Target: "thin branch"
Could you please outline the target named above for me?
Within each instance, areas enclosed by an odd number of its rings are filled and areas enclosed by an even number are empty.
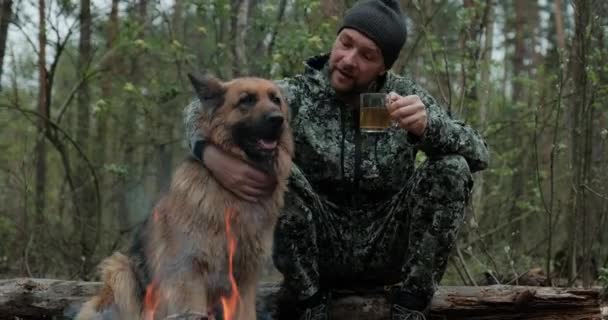
[[[582,187],[589,191],[596,196],[604,200],[608,200],[608,195],[604,195],[593,189],[586,184],[583,184]]]
[[[96,199],[95,210],[99,216],[101,213],[101,209],[99,179],[96,171],[91,161],[72,137],[56,123],[37,112],[32,110],[28,110],[13,106],[4,104],[0,104],[0,108],[3,108],[11,110],[15,110],[23,114],[31,114],[43,119],[47,122],[49,126],[53,128],[56,132],[60,132],[76,150],[85,162],[93,178]],[[46,136],[56,148],[57,148],[59,152],[63,145],[56,136],[52,136],[49,132]]]
[[[495,272],[498,274],[498,270],[499,270],[498,266],[495,260],[491,254],[490,253],[487,245],[484,239],[480,238],[477,240],[480,242],[481,246],[483,252],[490,261],[493,267]],[[478,236],[480,235],[479,228],[475,228],[476,232]],[[498,280],[497,283],[499,283]]]
[[[448,102],[447,109],[448,115],[452,116],[452,90],[450,73],[449,69],[449,65],[447,57],[446,50],[442,50],[442,53],[444,62],[445,72],[447,77],[448,95]],[[448,46],[445,43],[445,38],[444,41],[444,48]]]
[[[58,35],[58,41],[56,45],[56,50],[53,61],[50,66],[49,71],[47,75],[47,80],[48,84],[47,89],[49,91],[47,95],[49,98],[47,103],[49,107],[51,103],[50,98],[51,97],[50,92],[52,90],[54,81],[55,73],[57,67],[62,53],[66,46],[68,41],[74,30],[74,22],[68,30],[68,32],[62,42]]]
[[[536,180],[539,190],[541,202],[546,213],[550,215],[552,210],[548,206],[547,202],[545,198],[544,193],[542,186],[542,179],[540,173],[540,165],[538,147],[538,141],[539,137],[538,128],[538,112],[539,108],[537,107],[535,110],[533,120],[534,118],[534,131],[533,146],[534,144],[533,153],[535,162],[535,166]]]
[[[13,26],[14,24],[22,33],[26,40],[30,45],[36,56],[39,56],[39,53],[37,45],[36,45],[22,27],[19,23],[13,22]]]
[[[105,72],[106,62],[111,59],[113,54],[125,45],[118,45],[107,51],[100,59],[98,63],[82,77],[78,83],[73,87],[69,94],[67,98],[62,105],[59,110],[60,110],[56,120],[56,124],[60,124],[64,115],[78,91],[86,82],[98,76],[101,72]]]
[[[266,55],[271,58],[276,38],[278,33],[279,25],[282,23],[286,7],[287,0],[281,0],[279,4],[278,12],[277,14],[277,18],[274,24],[273,25],[273,30],[271,34],[271,37],[268,43],[266,50]],[[264,42],[259,42],[262,43]]]
[[[34,236],[36,233],[37,232],[33,232],[31,233],[30,234],[30,238],[29,236],[28,241],[24,251],[24,264],[28,277],[32,277],[32,273],[29,264],[29,253],[31,245],[33,241]]]
[[[514,218],[510,220],[509,221],[497,226],[490,230],[482,234],[479,234],[477,238],[469,242],[468,245],[471,245],[476,242],[486,237],[496,233],[507,227],[512,224],[524,219],[525,219],[532,214],[532,212],[528,212],[524,214],[523,214],[518,217]]]
[[[463,111],[464,105],[465,97],[467,89],[466,88],[466,73],[464,65],[464,63],[459,64],[461,67],[462,81],[461,91],[460,98],[459,97],[460,104],[458,108],[458,114],[462,114],[462,109]]]
[[[494,121],[493,124],[509,124],[507,125],[515,124],[519,124],[528,119],[532,116],[535,110],[529,110],[524,113],[519,117],[515,119],[499,120]],[[567,94],[563,94],[559,97],[545,102],[542,104],[540,104],[538,108],[542,108],[550,104],[553,104],[557,102],[574,96],[576,94],[573,92]],[[486,130],[482,132],[484,136],[489,137],[492,135],[494,135],[507,128],[510,127],[506,125],[501,127],[496,128],[494,131],[490,131]],[[608,90],[606,93],[597,95],[597,99],[608,97]],[[593,88],[602,88],[600,86]]]
[[[433,49],[432,44],[428,36],[428,32],[426,24],[422,26],[423,36],[424,36],[430,51],[431,55],[431,64],[433,71],[433,76],[434,76],[441,95],[444,101],[448,101],[448,100],[441,84],[441,82],[439,78],[439,73],[436,66],[436,60],[435,53]],[[415,3],[414,1],[414,6],[422,15],[422,10],[416,1]]]
[[[63,116],[68,107],[82,86],[88,81],[92,79],[97,76],[100,72],[100,70],[94,70],[94,71],[86,73],[84,77],[82,77],[78,83],[74,86],[68,95],[67,99],[65,100],[63,104],[60,108],[60,111],[57,117],[56,124],[60,124]]]
[[[424,35],[424,33],[418,33],[416,38],[413,43],[410,50],[406,55],[403,65],[407,65],[412,56],[414,56],[414,52],[418,46],[419,43]],[[423,30],[424,29],[433,22],[433,21],[435,17],[448,2],[449,1],[442,1],[437,7],[435,11],[428,17],[427,16],[422,26]]]
[[[469,271],[459,246],[456,243],[456,248],[458,256],[459,259],[467,276],[472,284],[475,286],[478,286],[476,282]]]
[[[454,257],[450,257],[450,261],[451,260],[453,265],[464,285],[469,285],[466,278],[465,277],[462,273],[459,266],[458,267],[458,262]]]

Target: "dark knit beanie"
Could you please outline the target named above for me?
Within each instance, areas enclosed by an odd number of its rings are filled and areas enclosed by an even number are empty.
[[[385,66],[388,70],[398,57],[407,37],[407,32],[406,19],[397,0],[363,0],[358,2],[346,12],[343,23],[338,32],[345,28],[352,28],[362,33],[375,42],[383,54]]]

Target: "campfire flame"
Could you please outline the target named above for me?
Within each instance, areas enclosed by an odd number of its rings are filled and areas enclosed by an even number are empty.
[[[153,214],[153,221],[154,223],[158,223],[158,222],[160,218],[160,214],[158,209],[154,209]]]
[[[155,311],[157,307],[159,299],[158,298],[158,285],[156,281],[152,281],[147,287],[146,289],[144,301],[144,313],[145,311],[144,318],[146,320],[154,320]]]
[[[238,287],[233,272],[233,260],[237,244],[237,239],[232,231],[232,221],[236,213],[236,212],[232,207],[225,210],[225,223],[228,252],[228,274],[231,287],[231,293],[226,297],[220,297],[221,301],[224,320],[235,320],[238,305],[240,298]],[[143,320],[154,320],[159,301],[159,287],[158,283],[155,279],[146,288],[144,300],[144,311]],[[153,215],[153,220],[156,224],[160,216],[158,210],[154,210]]]
[[[223,310],[224,320],[231,320],[235,319],[235,315],[237,310],[237,306],[239,301],[239,292],[233,272],[233,258],[237,243],[237,238],[233,235],[231,227],[231,221],[235,214],[235,210],[229,207],[225,212],[225,220],[226,234],[228,245],[229,271],[229,278],[231,285],[231,292],[229,297],[221,297],[221,301]]]
[[[154,320],[155,312],[157,308],[159,300],[159,293],[158,282],[154,279],[146,288],[144,300],[144,320]],[[160,214],[158,208],[154,208],[152,216],[154,224],[158,223],[159,217],[160,219]]]

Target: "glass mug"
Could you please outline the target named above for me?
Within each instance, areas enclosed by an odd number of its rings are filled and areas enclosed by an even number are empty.
[[[360,106],[359,125],[361,132],[368,133],[380,133],[391,127],[392,124],[389,112],[387,108],[388,95],[384,93],[362,93],[360,96]]]

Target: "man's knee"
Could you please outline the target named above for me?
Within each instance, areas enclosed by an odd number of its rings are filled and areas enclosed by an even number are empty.
[[[293,255],[297,253],[295,248],[302,246],[309,246],[316,240],[312,238],[315,233],[314,227],[314,223],[312,222],[310,209],[306,207],[302,201],[297,195],[288,193],[286,196],[285,206],[277,222],[274,233],[273,258],[278,267],[286,263],[289,263],[288,259],[294,259]]]
[[[287,196],[285,204],[281,214],[278,219],[275,229],[275,242],[298,240],[293,238],[298,236],[303,233],[309,233],[314,226],[311,220],[310,210],[302,205],[301,201]]]
[[[444,156],[429,158],[429,162],[433,169],[438,175],[449,176],[453,176],[461,180],[472,180],[472,174],[468,164],[466,160],[463,156],[459,155],[446,155]]]
[[[430,190],[422,190],[423,192],[427,191],[430,193],[445,193],[457,196],[464,196],[467,201],[473,185],[473,179],[471,171],[467,162],[463,156],[457,155],[446,155],[444,156],[434,157],[430,158],[418,169],[421,176],[420,183]]]

